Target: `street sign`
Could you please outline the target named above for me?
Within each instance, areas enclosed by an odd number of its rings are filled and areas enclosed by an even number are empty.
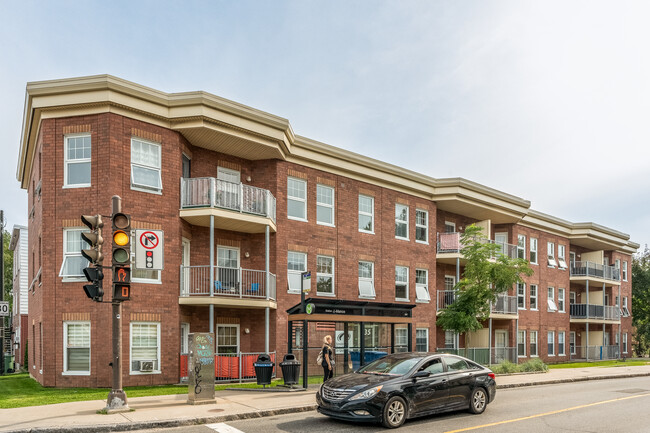
[[[9,302],[0,302],[0,316],[8,316],[10,315],[9,308]]]
[[[301,275],[301,283],[302,291],[305,293],[309,293],[311,289],[311,273],[312,272],[308,271],[306,272],[302,272]]]
[[[135,231],[135,237],[134,241],[135,247],[135,269],[148,270],[164,270],[164,232],[161,230],[149,230],[139,229]]]

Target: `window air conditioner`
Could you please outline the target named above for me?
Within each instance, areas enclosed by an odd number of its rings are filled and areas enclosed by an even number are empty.
[[[148,360],[150,361],[140,361],[140,367],[139,371],[144,372],[149,372],[153,371],[154,367],[154,361],[152,360]]]

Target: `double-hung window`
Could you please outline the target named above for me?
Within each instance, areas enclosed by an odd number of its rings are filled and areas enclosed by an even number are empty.
[[[334,296],[334,258],[329,256],[319,256],[317,258],[317,295]]]
[[[525,357],[526,355],[526,331],[524,330],[519,330],[518,333],[517,341],[517,345],[518,357]]]
[[[374,263],[367,261],[359,261],[358,264],[359,290],[359,298],[370,298],[374,299],[376,295],[374,285]]]
[[[548,356],[555,356],[555,348],[554,339],[555,335],[554,331],[548,331],[547,336]]]
[[[571,356],[576,354],[576,335],[575,331],[570,331],[569,338],[569,346]],[[618,337],[618,334],[615,335]]]
[[[524,235],[519,234],[518,236],[517,253],[517,257],[521,259],[525,259],[526,240],[526,236]]]
[[[367,233],[374,233],[374,197],[362,195],[359,195],[358,212],[359,212],[358,227],[359,231]]]
[[[430,295],[428,289],[428,270],[424,269],[416,269],[416,302],[430,302]]]
[[[85,229],[71,228],[63,229],[63,262],[61,267],[59,276],[64,278],[64,280],[84,279],[83,269],[88,266],[88,262],[81,254],[81,250],[87,246],[81,237],[81,233],[85,231]]]
[[[288,177],[287,182],[287,217],[294,220],[307,221],[307,183],[305,180],[296,178]]]
[[[565,245],[558,245],[558,260],[559,268],[561,269],[565,269],[567,268],[566,259],[566,252],[565,254],[566,249]]]
[[[517,297],[518,309],[524,309],[526,308],[525,303],[525,289],[526,287],[525,283],[517,283]]]
[[[161,145],[156,143],[150,142],[134,137],[131,140],[131,185],[133,189],[143,190],[150,192],[158,192],[162,191],[161,169]]]
[[[556,267],[557,263],[555,259],[555,245],[553,242],[549,242],[548,241],[547,246],[548,266],[552,267]]]
[[[558,334],[558,355],[560,356],[564,356],[566,355],[565,350],[565,331],[559,331]]]
[[[551,311],[555,312],[557,311],[557,307],[555,301],[554,287],[548,287],[548,294],[547,299],[548,309],[549,313]]]
[[[558,310],[559,312],[564,313],[565,311],[565,289],[563,288],[558,288],[558,300],[557,304]]]
[[[628,335],[627,333],[623,333],[622,336],[622,349],[623,353],[627,353],[628,351]]]
[[[538,310],[538,289],[537,285],[531,284],[529,289],[530,293],[530,309],[533,310]]]
[[[288,292],[295,293],[300,293],[302,289],[302,279],[301,274],[307,270],[307,253],[290,251],[288,253]]]
[[[537,343],[538,337],[538,331],[530,331],[530,356],[533,357],[537,357],[538,355],[538,347]]]
[[[409,231],[408,222],[409,210],[408,206],[400,204],[395,204],[395,238],[400,239],[409,240]]]
[[[130,350],[131,374],[136,373],[148,373],[161,371],[160,362],[160,323],[156,322],[130,322]]]
[[[428,339],[429,332],[429,328],[416,328],[416,349],[415,347],[416,352],[429,352],[429,337]]]
[[[455,349],[456,347],[456,338],[457,334],[453,331],[447,330],[445,332],[445,348],[450,349]]]
[[[64,163],[64,187],[87,187],[91,186],[91,137],[88,133],[83,135],[65,136]]]
[[[428,244],[428,211],[419,209],[416,209],[416,232],[415,236],[416,238],[416,242]]]
[[[625,296],[623,298],[623,304],[621,309],[622,311],[623,317],[629,317],[630,315],[628,307],[628,298],[629,297]]]
[[[395,266],[395,300],[409,301],[408,280],[408,267],[400,266]]]
[[[334,189],[333,187],[317,184],[317,224],[331,226],[335,226],[334,213]]]
[[[538,248],[538,242],[537,238],[530,238],[530,263],[533,264],[537,264],[538,262],[537,258]]]
[[[627,281],[628,279],[628,263],[627,261],[623,261],[622,275],[622,279],[623,281]]]
[[[63,370],[64,374],[75,375],[90,375],[90,322],[64,322],[64,366]]]

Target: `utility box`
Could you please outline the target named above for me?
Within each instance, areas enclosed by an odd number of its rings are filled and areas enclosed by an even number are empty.
[[[190,333],[189,338],[188,369],[188,398],[187,403],[191,405],[216,403],[214,387],[215,375],[215,358],[214,354],[215,342],[214,334],[210,333]]]

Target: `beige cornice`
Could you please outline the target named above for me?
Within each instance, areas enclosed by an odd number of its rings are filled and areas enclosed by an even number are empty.
[[[628,235],[593,223],[572,223],[531,209],[529,201],[462,178],[437,179],[304,137],[295,135],[288,120],[203,91],[167,93],[109,75],[83,77],[27,83],[17,177],[23,188],[27,188],[37,139],[42,119],[95,114],[110,112],[178,131],[194,145],[239,156],[246,159],[280,159],[413,195],[422,199],[434,201],[439,209],[481,220],[489,219],[494,223],[515,223],[569,238],[572,243],[595,249],[612,249],[632,255],[640,245],[630,241]]]

